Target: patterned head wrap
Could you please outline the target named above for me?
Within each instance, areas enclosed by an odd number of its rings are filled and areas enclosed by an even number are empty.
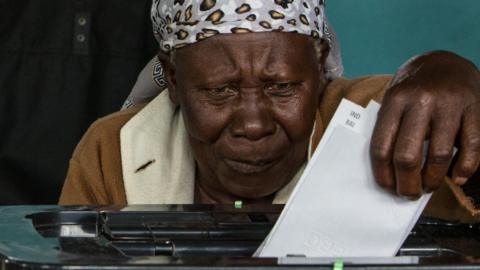
[[[340,49],[336,36],[324,13],[324,0],[179,0],[153,0],[151,15],[155,37],[159,43],[161,50],[167,53],[174,49],[193,43],[218,34],[223,34],[278,31],[285,32],[293,32],[307,35],[317,38],[324,38],[330,43],[330,52],[325,64],[327,79],[334,79],[342,76],[343,70]],[[153,97],[160,91],[166,88],[166,82],[160,61],[156,59],[153,64],[153,80],[158,88],[154,89],[146,87],[133,90],[128,99],[134,105],[137,99],[144,101]]]
[[[285,32],[294,32],[309,35],[315,38],[322,38],[324,34],[324,5],[323,0],[206,0],[154,0],[151,13],[155,37],[159,43],[162,50],[167,53],[173,48],[179,48],[188,44],[194,43],[217,34],[223,34],[278,31]]]

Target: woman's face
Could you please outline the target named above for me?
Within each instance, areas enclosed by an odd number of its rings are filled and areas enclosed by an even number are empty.
[[[307,36],[291,33],[251,33],[245,34],[219,35],[180,49],[176,51],[175,67],[171,68],[169,89],[171,98],[181,109],[197,165],[197,180],[201,186],[212,193],[222,193],[232,197],[249,198],[260,198],[276,192],[289,182],[305,161],[310,137],[321,90],[323,76],[322,61],[315,52],[313,39]]]

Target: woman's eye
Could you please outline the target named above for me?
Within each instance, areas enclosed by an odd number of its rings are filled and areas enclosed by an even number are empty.
[[[271,83],[266,85],[265,89],[271,94],[283,96],[287,96],[292,95],[295,87],[295,84],[293,83]]]
[[[230,96],[235,94],[237,90],[230,86],[223,86],[221,87],[211,88],[207,89],[208,93],[214,96]]]

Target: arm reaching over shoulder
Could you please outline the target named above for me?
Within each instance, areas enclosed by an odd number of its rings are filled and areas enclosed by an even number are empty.
[[[453,53],[442,51],[437,51],[413,58],[400,67],[385,95],[375,128],[370,148],[373,169],[375,177],[379,185],[402,196],[417,198],[424,192],[434,191],[440,186],[452,161],[453,146],[457,145],[459,158],[454,167],[452,178],[456,184],[462,185],[476,172],[480,162],[480,72],[473,63]],[[423,144],[426,139],[430,141],[425,166],[422,167]]]

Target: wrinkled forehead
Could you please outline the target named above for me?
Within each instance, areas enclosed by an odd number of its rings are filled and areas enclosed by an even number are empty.
[[[259,32],[260,33],[230,34],[220,34],[196,43],[176,49],[175,54],[175,59],[184,58],[197,58],[202,57],[206,58],[217,57],[221,55],[229,58],[228,54],[249,54],[257,52],[262,55],[266,55],[274,53],[278,56],[283,56],[286,54],[296,55],[303,58],[307,56],[300,53],[307,51],[313,54],[316,40],[308,36],[295,33],[275,32]]]
[[[322,38],[324,34],[324,5],[323,0],[225,0],[218,1],[213,0],[154,0],[151,13],[155,37],[159,43],[161,51],[168,52],[173,49],[197,42],[219,34],[240,34],[256,32],[291,32],[310,36],[314,38]]]
[[[287,74],[305,74],[313,72],[318,68],[318,58],[314,48],[316,43],[311,37],[294,33],[272,32],[264,32],[262,33],[249,33],[240,35],[232,34],[221,34],[191,45],[180,48],[175,50],[175,63],[177,72],[191,79],[199,80],[203,82],[209,79],[218,80],[234,74],[240,75],[236,72],[240,72],[247,74],[260,73],[283,77]],[[234,80],[240,80],[237,76]]]

